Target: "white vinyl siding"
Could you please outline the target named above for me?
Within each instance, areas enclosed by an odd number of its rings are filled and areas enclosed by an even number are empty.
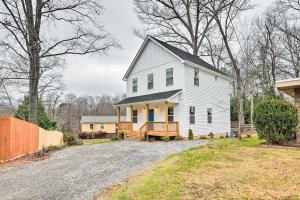
[[[149,41],[139,58],[135,64],[134,67],[128,77],[127,82],[127,97],[137,96],[149,94],[154,93],[163,92],[172,90],[183,89],[184,85],[183,73],[184,67],[181,63],[180,59],[175,56],[167,51],[162,47],[155,43],[151,41]],[[173,85],[166,86],[166,70],[172,68],[173,68]],[[138,78],[138,91],[134,93],[132,91],[132,79]],[[153,89],[148,89],[148,74],[153,74],[153,81],[154,85]]]
[[[185,78],[185,86],[183,91],[184,107],[184,121],[180,124],[182,132],[182,136],[187,137],[189,127],[191,129],[192,129],[195,136],[200,135],[206,135],[211,132],[216,133],[224,133],[230,131],[230,81],[220,76],[216,81],[215,75],[201,70],[199,72],[199,87],[194,87],[194,68],[189,66],[185,66],[184,70]],[[195,106],[195,124],[190,124],[190,106]],[[208,118],[207,111],[208,107],[212,109],[212,123],[208,123]]]

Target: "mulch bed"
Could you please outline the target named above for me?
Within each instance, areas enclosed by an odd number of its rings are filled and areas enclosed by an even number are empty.
[[[260,146],[258,147],[268,148],[272,148],[287,149],[295,149],[300,150],[300,144],[298,143],[290,143],[286,144],[278,145],[263,143],[257,146]]]

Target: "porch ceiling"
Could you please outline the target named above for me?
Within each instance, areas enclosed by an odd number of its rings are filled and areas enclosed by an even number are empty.
[[[290,79],[278,81],[276,83],[276,88],[280,91],[284,92],[289,95],[293,97],[295,97],[295,90],[293,89],[300,88],[300,78],[295,78],[297,79]]]
[[[133,104],[142,104],[159,102],[168,101],[168,100],[181,92],[181,88],[180,90],[175,90],[164,92],[150,94],[148,95],[144,95],[132,97],[127,98],[117,103],[115,106],[127,106]]]

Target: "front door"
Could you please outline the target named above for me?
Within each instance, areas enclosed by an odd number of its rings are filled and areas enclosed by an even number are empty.
[[[154,109],[149,109],[148,116],[149,126],[149,130],[153,130],[154,124],[150,122],[154,122]]]

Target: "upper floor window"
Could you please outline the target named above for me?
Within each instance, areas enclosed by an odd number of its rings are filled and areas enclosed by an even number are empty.
[[[174,85],[173,84],[173,68],[170,68],[166,70],[166,86]]]
[[[210,124],[212,123],[212,108],[208,108],[207,111],[207,123]]]
[[[90,124],[90,129],[94,129],[94,124]]]
[[[170,122],[174,122],[174,108],[172,107],[168,107],[168,121]]]
[[[195,86],[199,86],[199,69],[194,69],[194,84]]]
[[[148,82],[148,89],[153,89],[154,85],[154,78],[153,74],[148,74],[148,78],[147,76]]]
[[[133,123],[138,123],[138,111],[137,110],[133,110],[132,114],[134,115],[132,117]]]
[[[132,81],[132,90],[133,92],[137,92],[138,90],[138,79],[136,78],[135,77]]]
[[[190,118],[190,124],[195,124],[195,106],[190,106],[190,112],[189,110]]]

